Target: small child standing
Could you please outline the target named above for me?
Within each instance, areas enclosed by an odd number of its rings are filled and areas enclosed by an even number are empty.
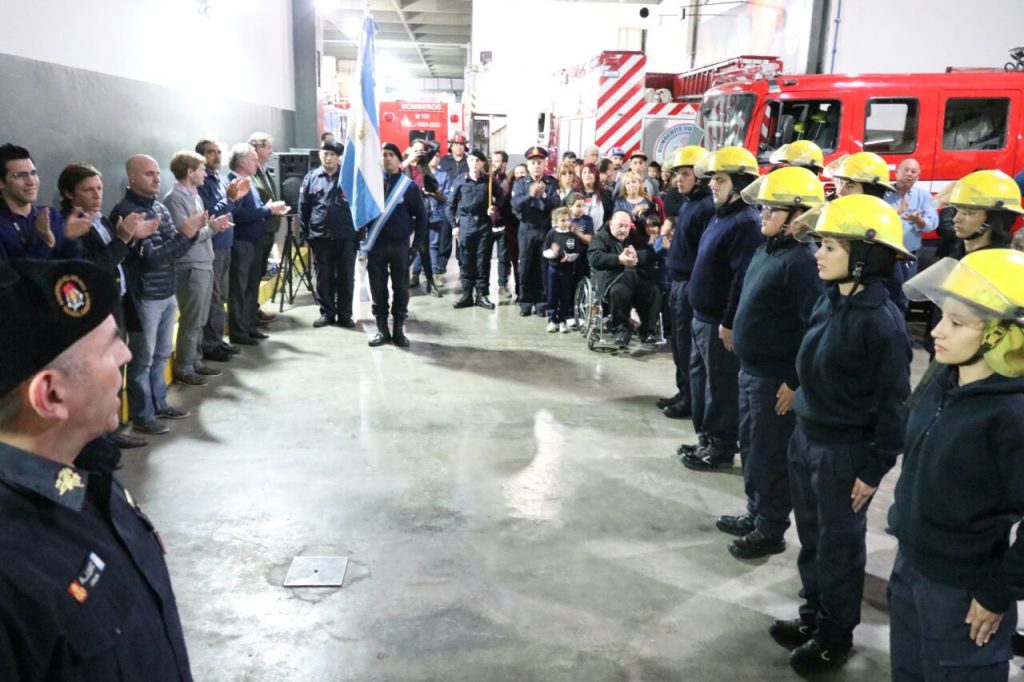
[[[581,241],[571,229],[570,209],[561,206],[552,212],[552,225],[554,229],[550,230],[545,238],[543,255],[548,261],[547,276],[547,288],[548,296],[547,305],[549,321],[547,327],[548,332],[569,332],[567,320],[571,313],[572,287],[576,261],[580,253]]]
[[[579,283],[584,277],[588,276],[590,271],[587,256],[588,247],[595,233],[595,226],[592,216],[587,213],[586,199],[581,193],[573,192],[565,198],[565,205],[570,211],[570,230],[577,238],[579,242],[579,256],[575,262],[571,289],[573,301]],[[570,328],[575,329],[578,322],[573,318],[569,324]]]
[[[671,278],[666,264],[668,252],[671,242],[672,234],[671,225],[665,226],[659,215],[649,215],[645,220],[645,229],[649,244],[653,247],[656,257],[654,267],[658,286],[662,294],[662,305],[661,316],[663,333],[667,338],[670,333],[669,294],[671,287]]]

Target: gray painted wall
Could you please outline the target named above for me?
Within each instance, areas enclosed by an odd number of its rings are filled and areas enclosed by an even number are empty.
[[[0,53],[0,92],[6,94],[0,111],[0,142],[13,142],[28,148],[43,178],[39,202],[57,206],[56,178],[68,163],[86,161],[102,171],[105,185],[104,213],[120,199],[126,182],[123,163],[131,154],[144,153],[153,156],[162,166],[161,196],[175,184],[167,165],[172,154],[181,149],[192,149],[199,138],[210,137],[227,146],[247,139],[252,131],[265,131],[274,135],[276,150],[285,150],[295,145],[295,112],[257,104],[219,101],[214,95],[203,97],[175,88],[22,58]]]

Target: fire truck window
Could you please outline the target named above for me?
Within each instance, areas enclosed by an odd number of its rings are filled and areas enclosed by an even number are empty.
[[[771,102],[766,109],[759,149],[759,160],[766,161],[772,152],[785,144],[799,140],[809,140],[815,142],[826,154],[836,149],[842,104],[835,100],[792,100],[783,102]]]
[[[871,99],[867,105],[864,138],[864,150],[884,154],[899,154],[912,153],[916,148],[919,105],[917,99]]]
[[[698,144],[712,151],[725,146],[744,145],[756,98],[753,94],[742,93],[708,96],[703,100],[698,118],[690,139],[690,144]]]
[[[943,149],[949,151],[964,151],[997,150],[1004,148],[1006,143],[1007,124],[1009,109],[1009,99],[1001,98],[950,98],[946,104],[943,131]]]

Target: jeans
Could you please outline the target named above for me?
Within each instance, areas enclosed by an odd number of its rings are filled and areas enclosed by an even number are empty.
[[[389,298],[388,283],[390,279],[393,295],[391,312],[396,322],[406,320],[409,296],[409,280],[408,273],[410,248],[408,242],[402,241],[383,243],[378,241],[368,255],[366,264],[372,300],[372,311],[375,318],[387,318],[389,311]]]
[[[208,316],[202,332],[202,351],[211,352],[222,344],[225,331],[226,318],[225,305],[227,301],[229,289],[229,276],[231,257],[231,248],[214,249],[213,274]]]
[[[200,363],[200,344],[204,327],[210,311],[210,304],[214,273],[212,269],[199,269],[188,265],[176,267],[176,286],[175,295],[180,313],[175,354],[175,375],[180,377],[194,372]]]
[[[859,624],[865,576],[867,503],[858,513],[851,509],[851,494],[856,478],[853,461],[859,452],[871,447],[870,443],[827,443],[809,440],[798,421],[789,445],[789,480],[795,520],[801,547],[798,559],[798,568],[805,602],[800,608],[801,617],[806,621],[818,623],[814,638],[827,648],[848,649],[852,644],[853,629]]]
[[[1017,621],[1016,603],[1008,609],[988,643],[979,648],[969,637],[970,626],[964,622],[973,597],[969,590],[936,583],[921,575],[901,547],[897,554],[889,584],[891,679],[895,682],[939,681],[988,682],[1006,681],[1009,671],[1009,660],[1013,658],[1012,637]]]
[[[439,265],[439,252],[441,240],[441,232],[443,223],[439,222],[429,223],[428,241],[429,247],[430,263],[432,267],[432,271],[437,274]],[[417,276],[423,271],[420,253],[416,252],[413,258],[412,270],[413,275]]]
[[[739,374],[739,443],[745,492],[747,497],[747,510],[754,518],[758,529],[770,538],[781,538],[790,525],[789,516],[792,509],[788,478],[788,446],[795,424],[795,414],[790,410],[786,415],[778,415],[775,410],[777,392],[782,384],[781,380],[755,376],[741,370]]]
[[[548,287],[547,313],[549,322],[563,323],[573,316],[572,309],[572,300],[573,292],[572,285],[574,269],[571,264],[567,267],[560,267],[551,264],[547,265]]]
[[[135,301],[135,307],[143,331],[129,335],[129,348],[133,357],[128,365],[127,382],[130,419],[141,422],[152,420],[155,416],[155,410],[167,407],[166,397],[167,389],[165,377],[166,364],[172,353],[173,330],[177,308],[175,297],[171,296],[163,299]]]
[[[737,357],[726,349],[719,335],[719,323],[704,322],[694,317],[692,324],[692,348],[690,370],[690,388],[692,417],[696,432],[717,441],[721,441],[735,450],[738,439],[738,384],[739,362]]]
[[[453,240],[452,233],[452,226],[450,222],[446,220],[440,224],[438,236],[438,257],[435,272],[446,269],[449,260],[452,254],[452,244]]]

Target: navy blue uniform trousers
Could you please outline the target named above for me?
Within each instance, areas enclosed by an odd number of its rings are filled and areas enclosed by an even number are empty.
[[[801,595],[806,602],[800,607],[800,615],[807,622],[816,623],[815,639],[827,648],[848,649],[852,644],[852,632],[859,623],[865,575],[866,549],[865,545],[867,504],[858,513],[852,512],[850,496],[855,482],[854,455],[870,447],[869,443],[826,443],[810,440],[798,420],[789,444],[789,481],[796,524],[801,547],[798,559],[798,569],[802,584]]]
[[[893,682],[988,682],[1005,681],[1009,673],[1009,660],[1013,657],[1011,639],[1017,623],[1016,604],[1008,610],[988,643],[979,647],[969,638],[970,626],[964,622],[972,599],[970,591],[933,582],[919,573],[907,555],[901,549],[897,554],[888,590],[890,613],[890,657]]]
[[[671,287],[668,298],[671,334],[670,338],[674,364],[676,369],[676,381],[677,391],[684,396],[686,402],[690,402],[690,364],[692,344],[692,326],[693,312],[686,293],[688,280],[671,281]]]
[[[758,377],[741,370],[739,377],[739,443],[745,492],[747,497],[747,511],[754,518],[758,529],[771,538],[781,538],[790,525],[789,517],[792,507],[788,479],[788,445],[796,423],[795,414],[791,411],[784,415],[778,415],[775,410],[776,395],[783,380]]]
[[[739,360],[733,353],[727,350],[718,335],[720,326],[716,323],[707,323],[695,318],[692,322],[692,346],[690,368],[690,389],[692,416],[695,431],[717,441],[723,442],[735,450],[738,438],[738,384]]]

